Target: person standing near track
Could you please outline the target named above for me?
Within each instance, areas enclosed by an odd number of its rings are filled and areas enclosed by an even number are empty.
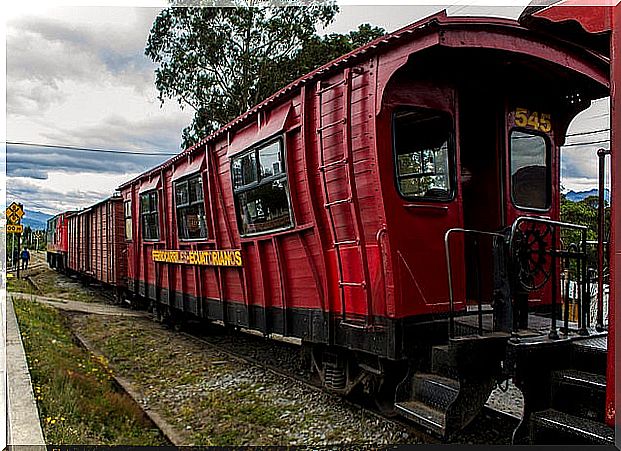
[[[27,269],[28,269],[28,266],[30,258],[30,254],[27,248],[25,246],[21,254],[22,266],[22,270]]]

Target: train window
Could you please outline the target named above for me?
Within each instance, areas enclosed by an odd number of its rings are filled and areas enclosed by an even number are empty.
[[[157,191],[153,190],[140,195],[140,210],[142,225],[143,238],[146,240],[159,240],[159,235],[158,202]]]
[[[257,182],[256,156],[254,151],[241,157],[233,160],[233,166],[232,168],[234,188],[237,189]]]
[[[400,194],[408,199],[449,201],[453,196],[453,160],[452,137],[453,127],[450,115],[439,111],[418,108],[399,111],[394,114],[393,121],[393,134],[397,183]]]
[[[510,137],[511,179],[511,190],[512,200],[515,205],[522,208],[545,210],[550,207],[551,193],[550,172],[550,155],[548,142],[543,135],[524,130],[512,130]]]
[[[262,147],[251,151],[232,160],[232,174],[237,216],[241,235],[250,235],[285,229],[293,226],[293,220],[290,205],[290,198],[284,161],[283,143],[281,138]]]
[[[259,150],[259,164],[260,174],[262,179],[281,174],[282,162],[281,151],[279,142],[277,141]]]
[[[132,240],[132,219],[131,202],[132,201],[128,200],[124,202],[124,213],[125,233],[125,237],[128,241]]]
[[[201,174],[175,183],[175,193],[178,231],[180,240],[207,238],[207,233],[206,218],[203,197],[203,188]]]

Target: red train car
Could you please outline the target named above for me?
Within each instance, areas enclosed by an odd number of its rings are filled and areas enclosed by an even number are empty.
[[[67,269],[97,282],[114,288],[117,296],[122,297],[127,284],[127,246],[125,241],[123,221],[123,201],[121,197],[113,196],[88,208],[69,216],[67,221],[68,249]]]
[[[345,395],[359,386],[388,411],[402,415],[446,438],[475,418],[495,384],[511,378],[524,393],[524,417],[514,434],[513,443],[611,443],[615,434],[604,421],[608,355],[602,304],[591,325],[586,227],[559,222],[560,152],[571,119],[609,91],[609,59],[602,41],[577,34],[574,39],[560,39],[532,29],[527,13],[522,22],[483,18],[448,18],[443,12],[373,42],[301,78],[185,152],[120,187],[121,197],[112,197],[84,211],[61,214],[48,223],[50,265],[84,274],[149,301],[156,314],[174,322],[191,316],[266,333],[300,337],[325,388]],[[577,322],[569,322],[570,296],[564,285],[573,276],[578,289]],[[563,243],[569,229],[582,235],[578,243]],[[607,420],[612,418],[609,392]]]
[[[47,259],[48,265],[52,268],[61,269],[61,270],[67,267],[68,252],[68,242],[67,227],[68,217],[72,215],[75,212],[69,211],[58,214],[47,221],[47,226],[46,230],[47,238]]]
[[[560,152],[569,122],[595,99],[609,95],[609,67],[606,55],[592,48],[533,32],[514,21],[484,18],[449,18],[442,12],[355,50],[298,80],[180,155],[120,186],[124,204],[124,224],[128,247],[128,289],[136,296],[149,299],[157,313],[174,320],[189,315],[249,329],[301,338],[310,350],[314,367],[326,388],[345,394],[359,386],[375,397],[381,405],[447,437],[474,419],[496,382],[513,376],[526,396],[525,418],[514,436],[516,443],[526,440],[536,413],[547,412],[555,402],[544,394],[556,372],[576,364],[577,346],[606,335],[602,325],[590,330],[585,291],[579,324],[564,323],[561,336],[556,324],[564,297],[559,295],[561,260],[579,259],[581,286],[587,288],[585,236],[576,251],[562,247],[561,230],[584,228],[559,222]]]

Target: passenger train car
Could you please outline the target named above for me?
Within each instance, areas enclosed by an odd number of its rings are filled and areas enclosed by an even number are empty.
[[[99,278],[83,260],[83,250],[106,245],[107,267],[118,265],[115,278],[105,280],[130,299],[147,301],[158,317],[173,322],[193,317],[243,328],[302,339],[316,374],[327,389],[343,394],[363,389],[389,414],[400,414],[443,437],[450,437],[475,418],[495,386],[511,377],[525,395],[524,417],[514,435],[514,443],[595,441],[610,443],[612,430],[604,421],[606,325],[590,323],[584,227],[560,222],[560,150],[571,120],[594,100],[609,95],[609,59],[596,48],[552,37],[507,19],[449,17],[442,12],[380,38],[300,78],[189,149],[120,186],[108,215],[89,216],[92,209],[68,216],[69,270]],[[573,271],[583,289],[577,321],[568,321],[568,304],[559,279],[561,270]],[[561,239],[564,230],[580,230],[584,240],[571,247]],[[576,434],[575,423],[596,432]],[[578,406],[567,400],[578,396],[587,399]]]

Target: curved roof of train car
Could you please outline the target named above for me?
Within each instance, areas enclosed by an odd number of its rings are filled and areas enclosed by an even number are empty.
[[[231,121],[205,138],[159,165],[120,185],[118,189],[123,189],[161,170],[190,155],[197,149],[214,140],[225,133],[230,131],[247,122],[250,117],[263,110],[277,101],[283,99],[294,90],[336,69],[377,53],[382,50],[391,48],[416,33],[423,31],[427,32],[434,26],[442,27],[460,25],[473,26],[477,25],[526,32],[532,35],[533,31],[523,26],[517,20],[486,17],[449,17],[445,10],[427,17],[374,40],[322,66],[292,82],[249,110]],[[571,42],[563,42],[569,47],[583,50],[602,63],[607,65],[609,61],[607,57],[584,48],[576,47]],[[547,40],[551,36],[544,36]]]
[[[109,196],[93,204],[78,210],[75,210],[72,212],[78,215],[82,215],[88,212],[92,209],[103,204],[107,203],[111,201],[121,201],[122,199],[120,193],[115,193],[111,196]]]

